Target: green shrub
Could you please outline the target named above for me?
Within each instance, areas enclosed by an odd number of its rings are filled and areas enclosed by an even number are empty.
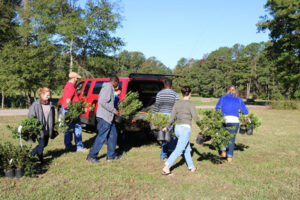
[[[299,105],[298,105],[297,101],[289,100],[283,100],[281,101],[272,101],[271,106],[272,109],[285,110],[294,110],[299,109]]]
[[[15,168],[15,163],[14,159],[15,153],[15,148],[11,143],[7,142],[2,146],[2,152],[3,150],[1,157],[3,169],[8,170]]]
[[[224,116],[221,112],[222,111],[208,110],[204,110],[206,111],[200,112],[204,114],[203,115],[202,119],[197,121],[196,123],[199,127],[201,131],[200,134],[201,135],[205,137],[211,137],[211,144],[218,150],[222,148],[226,148],[229,143],[230,143],[230,138],[234,135],[228,131],[228,130],[224,128],[225,121]]]
[[[68,129],[69,124],[73,123],[74,121],[78,119],[79,116],[85,112],[85,109],[89,107],[90,111],[91,110],[95,109],[94,108],[93,106],[89,106],[87,102],[83,101],[78,101],[80,102],[69,102],[67,108],[68,108],[68,112],[64,115],[64,118],[60,121],[56,123],[55,128],[58,132],[65,133]]]
[[[169,121],[169,116],[165,116],[164,114],[159,112],[153,113],[153,111],[151,110],[144,116],[144,120],[149,122],[152,123],[155,128],[155,129],[159,130],[167,126],[167,125]]]
[[[245,114],[244,116],[241,112],[240,115],[240,116],[239,120],[241,125],[246,125],[246,127],[252,127],[253,129],[257,129],[262,124],[261,120],[255,113],[251,112],[250,112],[247,119],[246,117],[245,119]]]
[[[30,147],[23,145],[22,147],[13,145],[12,143],[7,142],[3,144],[0,144],[0,151],[1,149],[0,156],[0,169],[4,169],[8,170],[16,168],[23,169],[25,177],[26,176],[32,176],[36,174],[37,172],[37,161],[36,157],[31,156],[31,147]]]
[[[21,137],[26,141],[28,141],[30,138],[34,143],[39,136],[41,129],[42,131],[42,126],[38,119],[36,117],[32,116],[31,116],[28,118],[21,121],[20,126],[22,126],[21,133]],[[19,138],[18,128],[17,127],[13,127],[9,125],[5,126],[11,131],[14,138]]]
[[[128,92],[123,100],[119,105],[118,107],[119,107],[120,116],[121,116],[127,120],[127,121],[131,120],[135,117],[139,110],[143,105],[141,101],[139,100],[139,96],[138,92],[130,92],[132,91]]]

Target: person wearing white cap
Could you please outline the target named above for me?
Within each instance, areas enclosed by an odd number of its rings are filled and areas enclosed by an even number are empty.
[[[69,125],[67,132],[65,134],[64,139],[65,149],[66,151],[70,151],[72,138],[73,132],[74,134],[76,149],[79,152],[86,152],[88,151],[84,146],[82,142],[82,129],[80,119],[79,117],[78,119],[70,124]],[[82,77],[77,73],[75,72],[70,72],[68,76],[69,76],[69,79],[65,86],[63,91],[63,95],[62,112],[63,116],[68,112],[68,108],[67,107],[69,102],[75,102],[79,101],[79,98],[76,91],[75,86],[77,80]]]

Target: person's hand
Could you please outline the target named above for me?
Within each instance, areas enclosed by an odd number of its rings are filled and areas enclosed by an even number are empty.
[[[167,128],[165,127],[161,130],[164,132],[168,131],[167,130]]]
[[[114,112],[115,115],[119,115],[119,113],[116,109]]]

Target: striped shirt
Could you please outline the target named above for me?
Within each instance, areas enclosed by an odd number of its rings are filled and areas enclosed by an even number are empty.
[[[171,89],[167,89],[169,88],[165,89],[164,89],[157,93],[155,105],[153,111],[156,112],[160,112],[166,114],[171,114],[172,112],[173,107],[177,100],[178,101],[179,99],[178,94]]]

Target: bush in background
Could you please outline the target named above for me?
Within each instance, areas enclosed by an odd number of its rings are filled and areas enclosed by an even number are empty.
[[[299,106],[297,101],[289,100],[283,100],[281,101],[272,101],[271,103],[271,107],[272,109],[285,110],[294,110],[299,109]]]

